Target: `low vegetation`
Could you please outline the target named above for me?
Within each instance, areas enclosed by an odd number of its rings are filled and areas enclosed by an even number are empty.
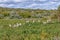
[[[43,21],[40,20],[38,19],[35,20],[35,19],[34,20],[32,19],[31,20],[27,20],[25,19],[23,20],[22,18],[21,20],[18,19],[17,21],[16,19],[12,19],[12,20],[4,20],[4,19],[2,19],[0,20],[0,40],[55,40],[55,39],[59,39],[60,40],[60,23],[57,22],[57,20],[52,20],[51,22],[45,24],[43,24]],[[28,23],[27,21],[29,21]],[[18,24],[20,24],[19,26]],[[38,20],[39,20],[39,21]],[[33,22],[34,21],[34,22]],[[15,26],[14,26],[15,25]],[[18,25],[18,26],[17,26]]]
[[[58,7],[58,10],[45,10],[35,9],[37,10],[31,9],[20,9],[8,8],[4,8],[0,7],[0,40],[60,40],[60,8],[59,10],[60,7]]]

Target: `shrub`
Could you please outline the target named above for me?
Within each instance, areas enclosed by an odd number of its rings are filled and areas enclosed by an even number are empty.
[[[13,10],[9,15],[11,19],[16,18],[20,19],[22,17],[18,16],[20,15],[15,12]]]
[[[0,19],[3,19],[4,17],[4,15],[2,14],[0,14]]]

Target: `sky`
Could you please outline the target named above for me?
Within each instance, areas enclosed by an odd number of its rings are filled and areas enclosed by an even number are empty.
[[[4,7],[13,8],[25,8],[38,9],[57,9],[57,8],[60,4],[60,0],[0,0],[0,7]]]

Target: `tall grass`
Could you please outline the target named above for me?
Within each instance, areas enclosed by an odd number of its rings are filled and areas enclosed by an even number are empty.
[[[9,20],[0,19],[0,40],[52,40],[59,39],[60,35],[60,23],[57,22],[57,20],[53,23],[44,24],[41,22],[36,21],[38,20],[38,19],[33,23],[31,19],[27,24],[25,19],[23,20],[24,19],[19,20],[13,19],[12,20],[8,19]],[[17,23],[21,23],[22,25],[18,27],[13,27],[14,24],[16,24]],[[12,27],[9,27],[9,24],[13,25],[12,26]],[[25,24],[24,25],[24,23],[25,23]]]

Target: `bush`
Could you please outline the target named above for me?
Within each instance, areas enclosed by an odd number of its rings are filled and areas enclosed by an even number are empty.
[[[4,15],[2,14],[0,14],[0,19],[3,19],[4,17]]]
[[[11,19],[16,18],[20,19],[22,17],[20,17],[18,13],[17,15],[17,13],[12,11],[9,15]]]

